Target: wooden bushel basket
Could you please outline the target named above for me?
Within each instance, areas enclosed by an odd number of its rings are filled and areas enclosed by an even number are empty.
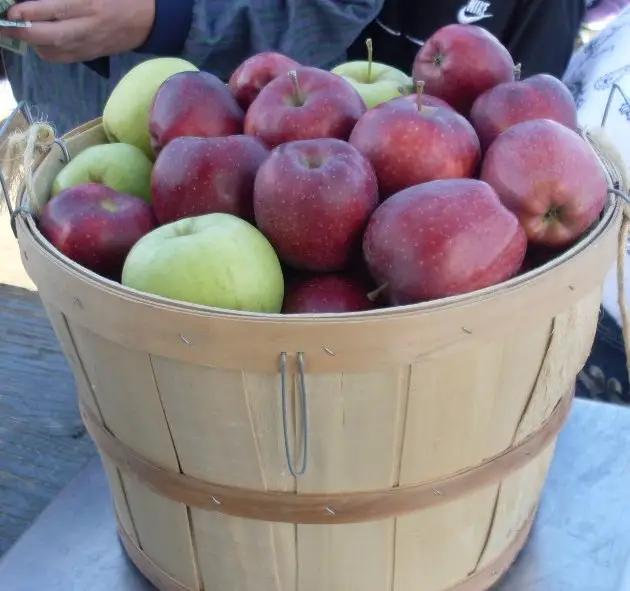
[[[597,228],[565,254],[541,268],[496,287],[432,303],[355,314],[289,317],[231,312],[180,303],[139,293],[98,277],[62,256],[40,234],[32,215],[15,216],[22,261],[35,284],[74,373],[84,422],[99,448],[108,477],[124,545],[135,564],[161,591],[476,591],[488,589],[506,571],[527,539],[559,432],[569,412],[576,376],[585,362],[594,339],[604,277],[615,259],[622,206],[612,198]],[[47,200],[53,178],[63,165],[62,149],[56,144],[38,166],[34,179],[35,210]],[[106,139],[98,120],[65,136],[69,156]]]

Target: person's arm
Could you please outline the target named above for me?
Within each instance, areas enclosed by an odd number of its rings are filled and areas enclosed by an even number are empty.
[[[522,76],[526,77],[539,73],[547,73],[561,78],[568,64],[576,43],[578,32],[586,10],[584,0],[521,0],[519,9],[513,17],[504,40],[515,61],[522,64]]]
[[[89,62],[97,58],[135,51],[151,55],[180,56],[224,79],[246,58],[257,52],[275,50],[286,54],[302,64],[326,68],[345,58],[346,49],[382,8],[383,0],[114,0],[94,2],[82,0],[25,0],[9,9],[8,17],[12,20],[30,20],[33,26],[26,28],[7,29],[3,34],[27,42],[43,60],[60,63]]]
[[[180,55],[201,67],[206,67],[225,77],[244,59],[259,51],[272,50],[283,52],[302,64],[324,67],[343,57],[346,50],[366,26],[376,17],[385,0],[301,0],[289,2],[285,0],[156,0],[156,14],[153,28],[145,43],[135,51],[159,55]]]

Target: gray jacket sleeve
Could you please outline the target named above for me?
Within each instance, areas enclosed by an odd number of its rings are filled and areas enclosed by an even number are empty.
[[[223,78],[227,78],[240,62],[255,53],[268,50],[278,51],[286,54],[302,64],[328,68],[345,59],[346,50],[362,31],[377,16],[385,0],[195,0],[191,30],[185,48],[183,57]]]

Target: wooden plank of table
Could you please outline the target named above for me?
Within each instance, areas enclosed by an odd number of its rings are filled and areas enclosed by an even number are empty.
[[[0,284],[0,555],[10,547],[44,509],[97,452],[83,427],[77,407],[74,380],[37,294],[21,288]]]
[[[531,539],[506,579],[497,586],[496,591],[630,591],[626,570],[630,554],[630,409],[588,401],[576,401],[569,421],[562,435]],[[125,558],[115,532],[115,525],[105,479],[99,463],[93,461],[44,513],[36,523],[0,562],[0,590],[21,591],[148,591],[152,588]]]

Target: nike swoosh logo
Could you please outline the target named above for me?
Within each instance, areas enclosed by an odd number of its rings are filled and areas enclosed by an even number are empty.
[[[457,19],[460,24],[472,24],[491,17],[493,16],[490,14],[486,14],[479,16],[470,14],[466,12],[466,7],[462,7],[458,13]]]

